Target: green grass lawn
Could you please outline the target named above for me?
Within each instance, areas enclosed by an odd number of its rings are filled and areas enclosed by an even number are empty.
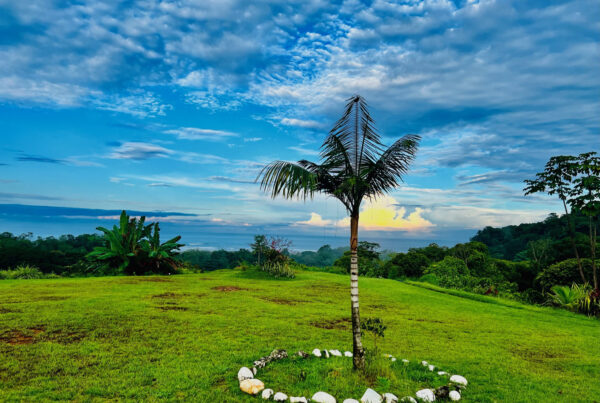
[[[349,277],[315,272],[302,272],[293,280],[272,280],[252,272],[222,271],[203,274],[166,277],[119,277],[43,280],[8,280],[0,282],[0,401],[65,400],[182,400],[220,402],[261,400],[245,396],[238,390],[237,370],[279,347],[292,352],[317,348],[351,350]],[[553,402],[600,401],[600,321],[549,308],[538,308],[512,303],[491,303],[389,280],[361,278],[360,283],[362,317],[381,317],[388,326],[385,338],[380,341],[380,351],[415,362],[425,360],[446,371],[463,375],[470,381],[462,400],[468,402]],[[342,400],[349,397],[360,398],[367,386],[400,396],[413,395],[418,389],[441,385],[445,380],[415,365],[404,367],[398,362],[380,361],[380,373],[361,376],[351,371],[351,359],[347,358],[286,360],[272,364],[257,375],[268,387],[292,395],[309,397],[322,389]]]

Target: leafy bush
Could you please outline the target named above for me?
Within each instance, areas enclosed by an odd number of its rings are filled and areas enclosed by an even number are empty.
[[[151,273],[167,274],[176,273],[181,263],[174,259],[182,245],[177,242],[182,238],[178,236],[164,243],[160,243],[160,230],[158,222],[145,225],[145,217],[137,218],[131,218],[122,210],[119,222],[119,226],[115,225],[109,230],[103,227],[96,228],[103,232],[105,237],[105,245],[96,247],[93,251],[86,256],[91,264],[90,269],[100,275],[113,274],[122,274],[131,275]]]
[[[442,261],[434,263],[427,267],[424,272],[426,274],[435,274],[437,278],[444,282],[451,282],[455,279],[461,276],[468,275],[469,271],[464,261],[458,258],[451,256],[446,256]]]
[[[585,297],[587,293],[585,287],[581,287],[574,283],[572,286],[564,286],[556,285],[552,287],[552,293],[549,297],[549,302],[554,305],[569,310],[577,312],[582,301]]]
[[[47,276],[43,273],[36,267],[27,265],[22,265],[13,270],[4,270],[0,271],[0,279],[37,279],[46,278]]]
[[[537,276],[535,280],[536,282],[543,291],[547,291],[556,285],[569,286],[574,283],[580,283],[581,280],[576,259],[568,259],[561,262],[554,264],[543,270]],[[592,273],[592,265],[591,259],[582,259],[582,266],[585,274],[590,278]]]
[[[291,278],[295,278],[295,272],[291,266],[290,262],[284,261],[286,262],[272,262],[274,263],[269,262],[265,263],[260,269],[268,273],[274,277]]]
[[[420,282],[424,282],[435,285],[440,285],[440,282],[436,275],[432,273],[431,273],[421,276],[419,279]]]
[[[577,312],[591,316],[600,314],[600,299],[596,291],[592,290],[592,287],[587,284],[583,285],[573,284],[570,287],[557,285],[552,287],[552,293],[549,297],[549,302],[553,305],[558,306],[571,311]]]
[[[413,250],[406,253],[400,253],[396,254],[384,265],[388,278],[396,278],[409,277],[416,278],[421,276],[426,268],[432,263],[426,255],[415,250]]]

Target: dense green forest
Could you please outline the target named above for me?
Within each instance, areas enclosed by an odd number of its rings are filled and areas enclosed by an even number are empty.
[[[568,233],[569,223],[566,215],[561,216],[552,213],[542,222],[506,226],[501,228],[487,227],[479,231],[471,240],[484,243],[488,246],[491,256],[496,258],[521,261],[531,259],[533,251],[531,247],[544,246],[544,257],[547,263],[552,263],[574,257]],[[571,214],[576,235],[575,240],[581,257],[590,257],[589,238],[588,234],[589,228],[589,218],[582,214],[575,212]],[[548,242],[548,246],[540,244],[540,241]]]

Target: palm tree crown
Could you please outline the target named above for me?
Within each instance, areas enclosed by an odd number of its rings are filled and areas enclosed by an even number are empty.
[[[362,200],[366,198],[373,198],[398,186],[415,156],[420,138],[416,135],[406,135],[399,139],[389,148],[385,150],[368,109],[366,101],[361,96],[357,95],[349,99],[343,116],[338,120],[321,147],[321,164],[303,160],[297,162],[277,161],[268,164],[260,173],[262,189],[268,192],[274,197],[280,195],[286,198],[312,198],[315,192],[325,193],[340,200],[350,215],[358,214]]]

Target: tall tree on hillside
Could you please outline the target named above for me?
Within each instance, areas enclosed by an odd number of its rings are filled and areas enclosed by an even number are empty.
[[[257,179],[261,179],[261,188],[270,193],[273,198],[280,195],[286,198],[312,198],[317,191],[338,199],[345,207],[351,219],[350,230],[351,268],[350,272],[351,288],[351,306],[353,341],[353,364],[356,369],[364,369],[364,351],[362,346],[359,308],[357,251],[359,218],[361,203],[364,198],[373,199],[397,187],[402,180],[415,156],[420,138],[416,135],[405,135],[387,149],[382,144],[365,101],[361,96],[357,95],[349,99],[344,113],[329,133],[321,148],[321,164],[303,160],[296,162],[276,161],[269,164],[262,170]]]
[[[577,261],[578,269],[582,280],[585,284],[586,279],[575,240],[575,230],[570,212],[567,205],[570,197],[573,191],[571,183],[574,176],[573,168],[577,161],[575,157],[569,156],[552,156],[546,164],[544,171],[536,174],[536,179],[523,181],[528,185],[524,189],[525,195],[542,192],[558,196],[563,205],[567,219],[569,236]]]
[[[578,155],[577,162],[574,166],[573,175],[577,177],[573,181],[574,186],[571,199],[569,201],[572,207],[578,210],[583,214],[588,216],[589,224],[589,234],[590,252],[592,260],[592,269],[594,289],[598,291],[598,282],[596,256],[597,232],[597,219],[600,214],[600,159],[595,152],[589,152]]]
[[[268,243],[265,235],[254,235],[254,243],[250,244],[250,246],[252,249],[252,253],[256,256],[257,260],[257,265],[261,268],[261,257],[264,256],[268,248]]]

